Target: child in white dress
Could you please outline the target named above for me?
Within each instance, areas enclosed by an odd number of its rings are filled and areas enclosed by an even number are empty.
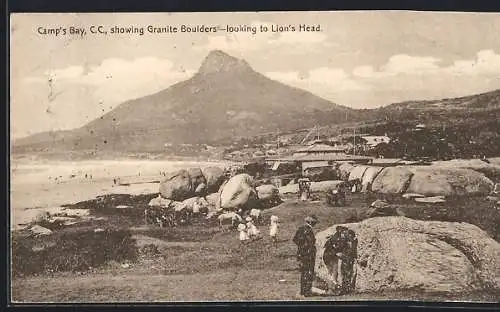
[[[273,215],[272,215],[270,219],[271,223],[270,224],[270,230],[269,234],[273,243],[277,243],[278,235],[279,220],[277,216]]]
[[[251,217],[247,217],[245,220],[247,221],[246,227],[247,227],[248,234],[250,238],[251,239],[255,239],[260,238],[260,232],[253,222],[252,218]]]
[[[249,239],[248,233],[247,232],[247,228],[245,224],[244,223],[240,223],[237,228],[240,234],[239,233],[239,237],[240,243],[246,243]]]

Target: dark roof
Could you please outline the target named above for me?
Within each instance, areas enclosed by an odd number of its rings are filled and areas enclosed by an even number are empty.
[[[313,145],[303,148],[299,149],[294,152],[298,153],[302,153],[321,152],[338,152],[345,151],[346,147],[335,147],[325,144],[313,144]]]
[[[360,160],[372,160],[372,157],[344,154],[334,154],[330,155],[327,154],[323,155],[293,155],[280,157],[270,158],[265,159],[271,161],[295,161],[299,162],[320,161],[344,161],[353,160],[351,161]]]

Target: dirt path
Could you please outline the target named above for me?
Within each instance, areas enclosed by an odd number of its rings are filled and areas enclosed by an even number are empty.
[[[181,301],[209,301],[272,300],[306,300],[297,296],[298,288],[298,272],[259,270],[240,270],[233,269],[217,271],[205,274],[177,275],[137,275],[131,272],[114,275],[107,274],[75,277],[71,276],[52,279],[36,277],[13,281],[12,296],[14,301],[21,297],[23,302],[57,302],[80,303],[105,302],[158,302]],[[457,294],[445,296],[438,294],[425,294],[412,291],[401,291],[388,293],[372,294],[357,294],[342,296],[313,297],[307,300],[321,301],[393,300],[460,301],[472,301],[495,302],[500,294]]]

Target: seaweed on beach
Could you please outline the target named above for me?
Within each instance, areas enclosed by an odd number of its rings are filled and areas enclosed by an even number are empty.
[[[73,204],[66,204],[61,206],[68,209],[89,209],[93,212],[97,212],[112,209],[119,205],[135,207],[136,208],[147,207],[149,201],[158,195],[156,192],[152,194],[131,195],[129,194],[110,194],[99,196],[94,199],[83,201]]]
[[[20,234],[12,235],[12,276],[22,276],[52,272],[60,272],[65,271],[80,272],[98,267],[109,261],[137,261],[137,249],[135,241],[128,229],[112,228],[105,229],[87,228],[74,228],[56,232],[43,237],[34,237]]]

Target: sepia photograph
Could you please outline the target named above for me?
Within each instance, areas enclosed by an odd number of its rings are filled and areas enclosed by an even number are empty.
[[[389,11],[286,11],[275,12],[105,13],[11,13],[10,18],[10,299],[12,303],[142,303],[276,301],[321,302],[406,301],[500,303],[500,13]]]

